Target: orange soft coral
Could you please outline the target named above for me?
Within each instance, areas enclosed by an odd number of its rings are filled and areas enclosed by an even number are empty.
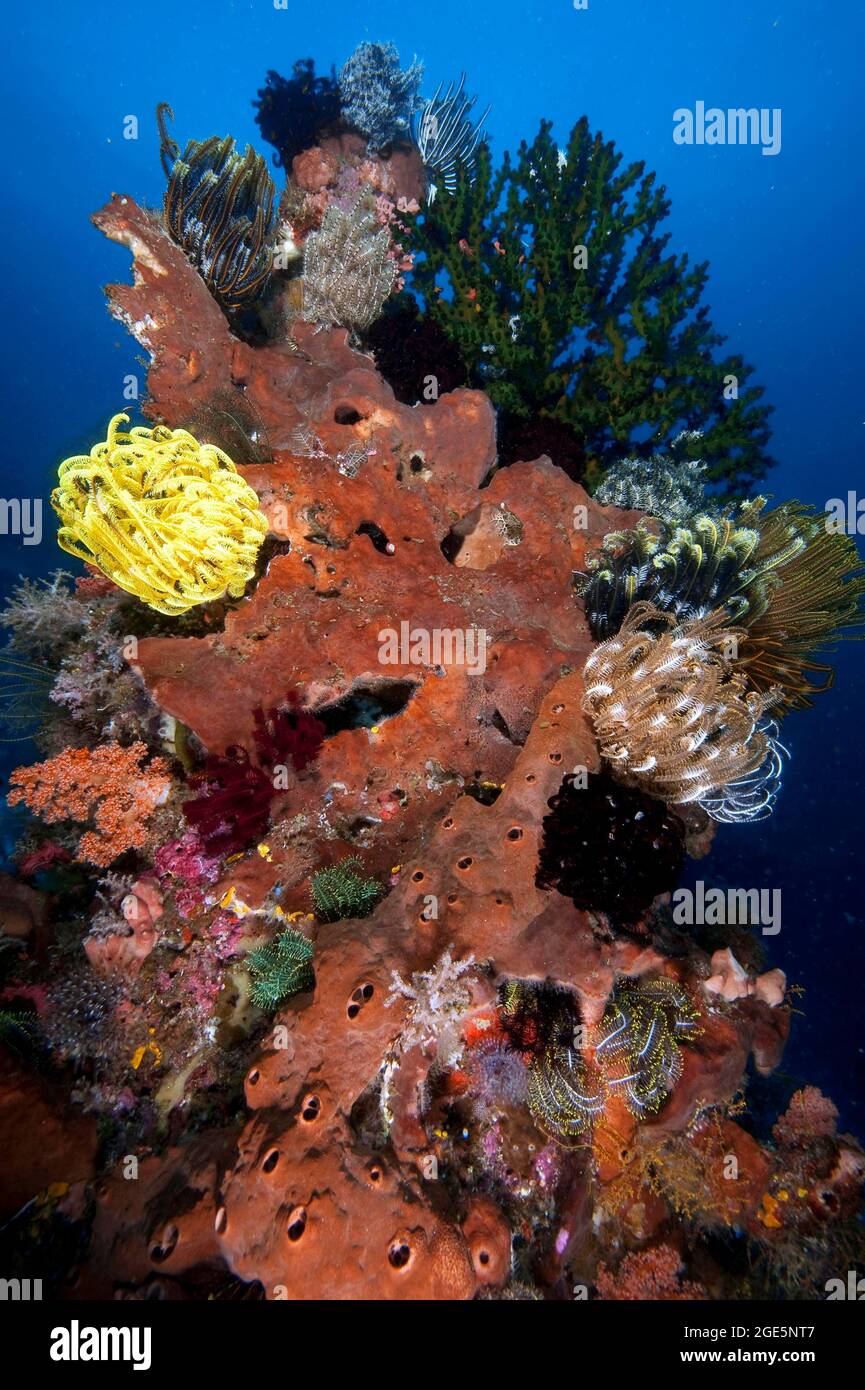
[[[24,804],[48,824],[62,820],[91,821],[93,827],[81,837],[77,857],[98,866],[107,866],[128,849],[142,847],[146,838],[146,823],[153,810],[166,799],[170,785],[166,763],[158,757],[145,767],[141,766],[147,747],[140,741],[125,748],[114,742],[93,749],[66,749],[49,760],[12,771],[8,804]]]

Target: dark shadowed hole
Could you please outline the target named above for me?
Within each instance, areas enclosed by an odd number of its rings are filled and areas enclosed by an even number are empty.
[[[358,410],[349,405],[338,405],[334,411],[334,422],[341,425],[356,425],[364,418]]]
[[[466,784],[464,788],[464,794],[484,805],[489,806],[495,802],[501,794],[502,786],[475,781]]]
[[[419,688],[418,682],[383,678],[355,687],[339,700],[314,710],[315,717],[324,725],[326,738],[353,728],[370,728],[402,713]]]
[[[407,1241],[403,1240],[397,1240],[392,1243],[388,1251],[388,1259],[393,1268],[398,1270],[405,1268],[411,1257],[411,1249]]]
[[[368,536],[375,550],[383,554],[387,554],[389,543],[386,533],[375,523],[365,521],[356,528],[355,534]]]
[[[271,1149],[262,1161],[262,1170],[266,1173],[271,1173],[279,1163],[280,1155],[278,1149]]]
[[[510,728],[499,710],[495,709],[491,715],[490,722],[507,740],[516,746],[521,747],[525,740],[514,733]]]
[[[450,564],[454,563],[464,543],[465,536],[458,533],[452,528],[445,536],[439,545],[443,556]]]
[[[310,1093],[304,1100],[301,1112],[301,1117],[306,1123],[310,1123],[316,1120],[320,1114],[321,1106],[320,1098],[316,1095]]]
[[[151,1248],[151,1257],[154,1262],[159,1263],[163,1262],[170,1257],[176,1247],[179,1234],[177,1227],[173,1225],[169,1225],[164,1229],[161,1240]]]
[[[307,1215],[304,1207],[294,1208],[290,1214],[287,1229],[287,1234],[290,1241],[295,1242],[299,1241],[304,1233],[307,1219]]]

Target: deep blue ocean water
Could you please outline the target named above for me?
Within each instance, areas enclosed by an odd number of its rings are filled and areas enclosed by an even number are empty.
[[[3,397],[2,497],[45,497],[59,459],[87,449],[122,402],[123,377],[140,369],[137,346],[105,312],[101,284],[129,278],[129,253],[103,240],[88,218],[116,190],[158,206],[164,191],[153,112],[160,99],[174,105],[178,139],[228,133],[262,148],[251,102],[271,67],[288,76],[297,57],[313,56],[319,71],[341,65],[361,40],[394,40],[405,63],[415,52],[427,65],[426,94],[466,69],[469,89],[493,107],[487,126],[497,155],[535,133],[541,117],[550,117],[561,140],[582,113],[631,159],[645,159],[672,196],[672,246],[712,265],[708,296],[715,324],[755,367],[774,407],[772,453],[780,462],[764,486],[779,500],[795,495],[816,505],[865,485],[862,326],[865,321],[863,262],[865,111],[862,78],[865,14],[861,0],[595,0],[582,11],[569,0],[500,0],[492,5],[450,0],[404,7],[386,0],[290,0],[283,11],[267,0],[197,4],[189,0],[90,0],[86,6],[50,0],[6,17],[4,285],[6,306],[0,336]],[[784,926],[770,944],[771,959],[806,990],[782,1068],[832,1094],[847,1125],[863,1136],[863,987],[862,706],[865,648],[850,644],[837,656],[838,686],[810,712],[789,717],[783,733],[793,755],[780,805],[770,822],[720,830],[711,859],[693,867],[690,875],[728,886],[781,888]],[[707,106],[781,108],[782,148],[774,158],[753,147],[680,146],[673,142],[673,112],[702,100]],[[0,536],[2,587],[19,572],[46,573],[62,563],[45,500],[45,539],[38,547]],[[124,119],[138,116],[139,139],[123,139]]]

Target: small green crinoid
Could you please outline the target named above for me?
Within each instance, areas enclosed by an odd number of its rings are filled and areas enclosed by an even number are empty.
[[[251,993],[252,1001],[258,1008],[272,1010],[291,995],[307,991],[314,986],[314,972],[311,964],[314,953],[313,944],[300,933],[288,927],[271,942],[250,952],[245,962],[253,981]]]
[[[3,1008],[0,1012],[0,1044],[20,1054],[31,1053],[37,1044],[34,1028],[35,1015],[18,1013]]]
[[[383,886],[374,879],[363,879],[354,871],[361,866],[358,858],[350,857],[315,874],[312,880],[311,891],[316,914],[323,922],[333,922],[347,918],[360,918],[368,916],[374,909],[384,892]]]

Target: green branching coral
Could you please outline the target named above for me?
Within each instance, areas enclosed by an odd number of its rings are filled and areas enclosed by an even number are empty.
[[[314,952],[313,944],[304,936],[291,928],[286,928],[271,942],[250,952],[245,960],[252,979],[251,998],[256,1007],[271,1010],[291,995],[311,989],[314,983],[314,972],[311,964]]]
[[[348,858],[315,874],[310,885],[316,915],[324,922],[333,922],[347,918],[360,918],[370,915],[383,893],[382,885],[373,879],[363,879],[354,870],[361,865],[357,858]]]
[[[703,432],[692,448],[707,464],[707,480],[734,492],[767,470],[768,408],[761,403],[762,389],[748,384],[752,369],[737,355],[716,362],[714,352],[722,343],[701,300],[708,268],[667,252],[668,234],[661,229],[670,207],[664,190],[640,162],[621,169],[622,156],[581,118],[564,150],[558,150],[546,121],[532,144],[522,143],[515,163],[507,156],[495,172],[487,145],[478,148],[474,180],[464,169],[453,195],[436,199],[412,230],[412,250],[419,253],[413,283],[464,360],[473,378],[504,411],[523,417],[539,414],[569,425],[584,444],[590,481],[624,454],[649,455],[665,450],[683,430]]]

